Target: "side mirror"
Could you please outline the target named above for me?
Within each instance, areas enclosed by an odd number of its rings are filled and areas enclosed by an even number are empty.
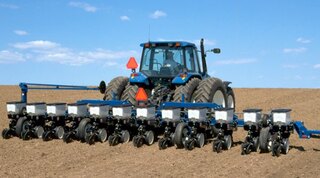
[[[105,94],[106,88],[106,83],[103,81],[101,81],[98,88],[99,88],[99,90],[101,94]]]
[[[215,48],[211,50],[212,52],[216,54],[220,54],[221,52],[220,48]]]

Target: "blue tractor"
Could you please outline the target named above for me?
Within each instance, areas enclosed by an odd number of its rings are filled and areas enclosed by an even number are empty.
[[[226,108],[235,108],[235,98],[233,90],[229,85],[232,82],[224,82],[220,79],[209,76],[207,71],[206,56],[207,52],[220,53],[220,48],[215,48],[206,52],[204,47],[204,39],[200,40],[200,50],[198,50],[195,44],[182,41],[173,41],[147,42],[140,45],[143,49],[140,65],[140,72],[136,72],[137,64],[133,57],[128,61],[127,68],[132,70],[130,77],[117,77],[110,81],[107,87],[103,80],[100,84],[100,92],[104,94],[104,100],[126,100],[136,106],[136,94],[139,88],[143,88],[146,92],[148,96],[148,101],[155,106],[159,106],[164,102],[194,102],[215,103]],[[199,60],[199,52],[201,57]]]

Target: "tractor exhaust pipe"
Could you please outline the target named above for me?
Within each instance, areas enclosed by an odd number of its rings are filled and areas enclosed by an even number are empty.
[[[203,73],[207,73],[207,69],[206,58],[206,53],[204,49],[204,41],[203,37],[200,41],[200,46],[201,56],[203,68]]]

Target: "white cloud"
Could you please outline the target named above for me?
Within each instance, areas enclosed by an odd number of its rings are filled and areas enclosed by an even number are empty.
[[[76,7],[76,8],[80,8],[88,12],[96,12],[97,10],[97,8],[87,3],[83,2],[78,2],[72,1],[74,2],[69,2],[69,6]]]
[[[303,38],[304,37],[299,37],[296,41],[300,43],[307,44],[307,43],[311,43],[311,40]]]
[[[130,19],[128,16],[124,15],[125,16],[120,16],[120,20],[125,21],[129,21]]]
[[[20,43],[13,44],[13,47],[20,49],[44,49],[55,48],[59,46],[59,44],[49,41],[39,40],[35,40],[37,41],[32,41]]]
[[[16,30],[13,32],[17,35],[22,36],[28,35],[28,32],[27,32],[23,30]]]
[[[308,49],[304,47],[300,47],[298,48],[284,48],[283,51],[285,53],[302,53],[306,51]]]
[[[154,19],[157,19],[161,17],[165,17],[168,15],[164,12],[159,10],[157,10],[151,14],[150,17]]]
[[[13,4],[0,3],[0,7],[4,8],[13,9],[18,9],[19,7]]]
[[[295,69],[299,67],[298,65],[292,64],[286,64],[281,67],[285,68],[290,69]]]
[[[131,56],[137,55],[137,52],[132,50],[124,51],[114,51],[101,49],[97,49],[92,51],[85,51],[77,52],[73,50],[65,48],[64,50],[55,49],[43,52],[44,53],[37,53],[35,58],[39,61],[47,61],[56,62],[62,64],[75,65],[79,66],[80,65],[92,63],[100,61],[105,62],[106,62],[108,66],[113,66],[117,64],[113,60],[125,59],[130,57]]]
[[[76,66],[97,62],[106,63],[106,66],[113,66],[117,64],[115,61],[122,59],[126,59],[132,56],[137,56],[138,54],[135,50],[130,50],[116,51],[104,49],[97,49],[90,51],[78,51],[68,48],[64,47],[57,43],[49,41],[41,40],[33,41],[22,43],[17,43],[12,46],[20,50],[19,53],[15,52],[11,52],[11,55],[16,54],[15,58],[19,59],[23,59],[23,55],[19,58],[18,54],[22,54],[28,55],[28,59],[33,59],[37,61],[47,61]]]
[[[300,75],[295,75],[294,78],[296,80],[302,80],[304,78]]]
[[[112,61],[108,62],[106,62],[104,66],[107,67],[111,67],[120,65],[116,62]]]
[[[315,64],[313,67],[316,69],[320,69],[320,64]]]
[[[13,63],[18,62],[25,61],[25,59],[22,54],[21,54],[17,52],[7,50],[3,50],[1,51],[0,52],[0,63]]]
[[[216,61],[215,64],[220,65],[234,65],[247,64],[254,63],[258,60],[254,59],[250,59],[251,58],[247,59],[238,59],[226,60]]]

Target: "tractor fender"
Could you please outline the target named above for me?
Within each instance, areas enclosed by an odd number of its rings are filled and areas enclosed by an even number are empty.
[[[140,72],[138,73],[131,74],[130,78],[129,79],[130,84],[143,84],[148,86],[150,84],[147,76]]]
[[[187,74],[184,78],[180,77],[184,74],[182,73],[181,73],[175,77],[172,81],[172,84],[175,85],[183,85],[187,83],[191,78],[197,78],[202,79],[201,75],[198,73],[187,73]]]
[[[223,83],[226,88],[230,87],[228,86],[233,82],[228,81],[224,81]]]

